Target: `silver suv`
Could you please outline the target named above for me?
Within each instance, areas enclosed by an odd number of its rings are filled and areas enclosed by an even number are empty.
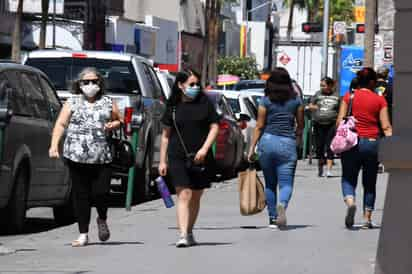
[[[135,113],[143,113],[144,123],[139,132],[139,142],[137,147],[136,164],[138,171],[135,179],[134,196],[139,202],[150,198],[152,191],[151,180],[156,173],[160,158],[161,117],[166,108],[164,91],[154,69],[151,61],[137,55],[102,51],[83,51],[51,50],[31,51],[24,60],[25,64],[36,67],[48,75],[57,90],[59,96],[63,102],[70,96],[71,85],[81,70],[87,67],[94,67],[105,77],[106,90],[107,94],[116,100],[120,109],[125,115],[124,119],[126,123],[131,120],[129,116]],[[114,172],[114,178],[121,179],[123,189],[126,189],[128,170],[119,166]],[[126,135],[130,140],[130,131]]]
[[[74,221],[71,199],[71,185],[67,171],[61,159],[49,159],[48,152],[54,122],[61,108],[56,92],[45,74],[38,70],[27,66],[9,63],[0,63],[0,176],[0,230],[5,228],[10,232],[20,232],[23,228],[27,209],[32,207],[45,206],[54,207],[55,220],[62,225]]]

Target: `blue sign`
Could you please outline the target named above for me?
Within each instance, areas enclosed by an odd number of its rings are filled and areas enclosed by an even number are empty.
[[[363,48],[355,46],[342,46],[341,57],[340,80],[340,95],[342,96],[346,94],[349,90],[350,84],[353,78],[356,77],[356,73],[363,68],[364,56],[364,52]]]

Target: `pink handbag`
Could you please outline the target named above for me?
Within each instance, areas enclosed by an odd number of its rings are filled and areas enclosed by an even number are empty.
[[[354,93],[352,93],[350,99],[347,116],[341,121],[336,131],[335,136],[332,141],[330,147],[333,153],[338,154],[349,150],[354,147],[358,144],[358,135],[355,127],[356,121],[355,117],[351,116],[352,112],[352,104],[354,96]]]

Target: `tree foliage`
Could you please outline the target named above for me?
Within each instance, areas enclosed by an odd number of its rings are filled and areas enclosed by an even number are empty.
[[[242,79],[254,79],[258,76],[258,71],[256,61],[254,57],[245,57],[245,58],[234,56],[230,56],[224,57],[219,58],[217,64],[218,74],[227,74],[239,76]]]

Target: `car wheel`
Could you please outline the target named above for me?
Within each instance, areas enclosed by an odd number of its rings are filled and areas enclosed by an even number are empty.
[[[10,233],[19,233],[23,231],[25,223],[26,216],[27,194],[27,187],[28,173],[27,169],[23,167],[19,167],[17,172],[13,189],[9,202],[5,210],[4,210],[6,217],[4,220],[5,230]]]
[[[149,147],[145,154],[143,168],[137,170],[136,175],[134,181],[134,188],[133,193],[134,201],[137,202],[143,202],[149,200],[151,197],[151,187],[150,187],[152,179],[151,172],[152,165],[150,148],[149,150]]]
[[[72,191],[70,191],[70,195],[67,201],[62,205],[53,207],[53,213],[55,221],[57,225],[62,226],[69,225],[75,222],[74,210],[73,199]]]

